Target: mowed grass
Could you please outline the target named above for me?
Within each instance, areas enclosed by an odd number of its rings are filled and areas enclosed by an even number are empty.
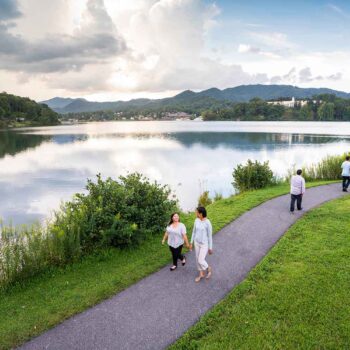
[[[170,347],[171,350],[192,349],[350,349],[350,196],[327,203],[308,213],[289,229],[287,233],[242,283],[208,313],[176,343]]]
[[[125,250],[111,249],[97,252],[93,255],[86,257],[79,262],[63,268],[55,268],[45,273],[13,287],[5,292],[0,292],[0,349],[6,349],[16,346],[52,327],[73,315],[119,292],[170,262],[170,254],[167,247],[161,245],[162,232],[137,247]],[[260,190],[248,192],[215,202],[208,207],[208,213],[213,225],[214,231],[217,231],[246,211],[269,199],[288,192],[290,186],[283,184]],[[182,220],[186,225],[190,236],[194,217],[194,213],[180,216]],[[325,182],[314,182],[310,186],[325,184]]]

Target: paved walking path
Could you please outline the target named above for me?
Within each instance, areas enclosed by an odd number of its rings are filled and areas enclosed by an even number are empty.
[[[214,238],[214,254],[207,259],[213,267],[213,275],[211,280],[198,283],[193,282],[197,272],[195,268],[194,253],[187,254],[187,263],[185,267],[180,266],[173,273],[166,267],[133,285],[124,291],[86,311],[73,317],[22,346],[25,350],[55,349],[66,350],[133,349],[163,349],[175,341],[206,312],[224,297],[230,290],[244,279],[252,268],[257,264],[286,231],[304,212],[325,202],[343,196],[340,183],[308,189],[303,202],[304,211],[290,214],[288,210],[289,202],[289,194],[271,200],[247,212],[216,234]]]

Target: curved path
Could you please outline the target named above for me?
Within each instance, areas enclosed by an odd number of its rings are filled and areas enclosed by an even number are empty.
[[[170,272],[168,266],[133,285],[124,291],[84,312],[73,317],[38,337],[23,345],[21,349],[58,349],[62,350],[133,349],[162,349],[176,340],[206,312],[224,297],[230,290],[244,279],[252,268],[257,264],[286,231],[304,212],[325,202],[343,196],[340,183],[308,189],[304,199],[304,211],[290,214],[288,210],[289,202],[289,195],[278,197],[250,210],[218,232],[214,238],[214,254],[208,258],[213,268],[213,275],[211,280],[195,284],[194,279],[197,273],[195,269],[194,254],[188,254],[186,267],[181,266],[174,272]]]

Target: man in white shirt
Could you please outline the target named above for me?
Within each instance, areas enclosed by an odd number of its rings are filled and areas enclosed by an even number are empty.
[[[341,166],[342,170],[342,177],[343,181],[342,183],[343,191],[346,192],[347,192],[347,188],[349,187],[350,181],[350,156],[346,156],[346,160],[343,162]]]
[[[298,210],[302,210],[302,205],[301,207],[302,202],[302,198],[305,192],[305,179],[301,176],[302,172],[301,168],[297,171],[297,175],[292,176],[291,181],[291,195],[290,212],[293,213],[295,208],[295,202],[297,202],[297,208]]]

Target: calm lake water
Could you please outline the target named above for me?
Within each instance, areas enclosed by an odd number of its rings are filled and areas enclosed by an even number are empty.
[[[276,174],[283,176],[291,166],[300,166],[318,161],[328,154],[338,154],[350,150],[350,123],[276,122],[182,122],[117,122],[95,123],[80,125],[24,129],[10,132],[0,131],[0,216],[7,222],[11,221],[16,224],[32,222],[47,217],[53,209],[59,207],[60,201],[70,199],[75,192],[83,192],[87,178],[92,178],[99,172],[105,177],[110,176],[115,178],[128,172],[138,171],[152,179],[164,184],[169,184],[185,210],[193,209],[202,190],[209,190],[213,196],[216,192],[227,196],[233,193],[232,183],[232,171],[234,166],[249,159],[269,160],[271,167]]]

